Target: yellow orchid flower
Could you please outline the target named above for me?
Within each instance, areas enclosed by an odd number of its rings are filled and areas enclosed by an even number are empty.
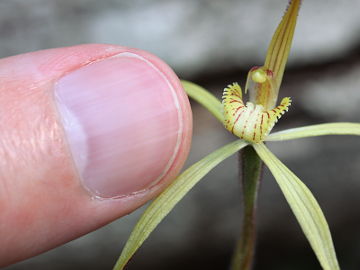
[[[268,167],[276,180],[300,225],[321,265],[324,270],[340,270],[328,225],[319,205],[306,185],[277,158],[271,152],[263,142],[270,141],[281,141],[314,136],[329,135],[360,135],[360,123],[330,123],[290,129],[270,134],[272,128],[283,113],[287,111],[291,102],[291,98],[285,98],[276,106],[277,99],[290,49],[294,33],[301,0],[291,0],[289,5],[271,41],[267,54],[264,65],[250,69],[245,87],[245,93],[249,93],[249,101],[244,103],[241,88],[237,83],[230,84],[224,91],[222,103],[210,93],[200,86],[186,81],[182,82],[187,94],[206,108],[232,133],[241,138],[213,152],[187,169],[161,194],[154,200],[141,217],[130,236],[119,259],[114,267],[115,270],[123,269],[132,256],[161,221],[197,182],[201,180],[207,173],[226,158],[243,149],[244,163],[244,217],[243,232],[235,252],[232,264],[232,269],[251,270],[254,249],[254,238],[255,230],[254,226],[255,208],[260,175],[261,161]]]
[[[264,140],[277,121],[288,109],[291,103],[291,98],[284,98],[281,102],[279,106],[275,107],[276,102],[284,71],[287,60],[290,50],[296,24],[297,16],[301,0],[291,2],[282,20],[277,29],[269,46],[264,66],[260,67],[254,67],[249,71],[245,89],[245,93],[249,92],[249,101],[244,105],[240,86],[236,83],[228,86],[224,91],[223,97],[224,121],[225,128],[235,135],[247,141],[258,143]]]

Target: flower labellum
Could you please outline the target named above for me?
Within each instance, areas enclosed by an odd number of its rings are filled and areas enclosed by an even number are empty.
[[[247,102],[245,106],[242,100],[242,93],[240,87],[237,83],[235,83],[225,88],[223,96],[224,114],[224,122],[225,128],[235,135],[247,141],[257,143],[263,141],[278,120],[288,109],[291,103],[291,98],[285,98],[282,100],[280,105],[273,109],[265,112],[263,105],[250,102]]]

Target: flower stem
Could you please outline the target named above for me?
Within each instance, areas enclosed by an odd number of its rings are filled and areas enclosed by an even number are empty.
[[[262,161],[255,151],[252,146],[248,146],[239,152],[239,168],[241,168],[241,173],[240,173],[243,189],[243,201],[244,205],[241,235],[236,245],[231,264],[231,270],[250,270],[252,267],[255,247],[256,233],[256,214],[257,198],[262,172]]]

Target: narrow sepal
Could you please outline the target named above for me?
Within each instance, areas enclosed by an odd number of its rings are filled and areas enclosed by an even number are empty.
[[[310,191],[300,179],[294,174],[279,160],[273,155],[263,143],[253,145],[256,151],[260,157],[268,167],[272,173],[299,223],[321,265],[324,270],[339,270],[339,267],[330,231],[322,210],[314,197]]]
[[[338,122],[340,123],[329,123],[314,125],[284,130],[282,131],[273,133],[266,137],[266,141],[281,141],[302,138],[329,135],[360,135],[360,123]]]
[[[199,103],[203,106],[211,113],[221,122],[223,122],[223,117],[221,101],[218,99],[208,91],[206,90],[202,87],[194,83],[188,81],[182,80],[181,82],[184,89],[189,97],[190,97]]]
[[[177,177],[172,184],[168,187],[149,205],[134,228],[117,262],[113,269],[118,270],[123,269],[136,251],[143,243],[162,220],[174,207],[190,190],[198,182],[212,169],[221,162],[247,145],[246,141],[237,140],[220,148],[194,164]]]

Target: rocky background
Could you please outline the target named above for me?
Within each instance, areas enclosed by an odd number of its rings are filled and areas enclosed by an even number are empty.
[[[203,85],[219,97],[225,85],[237,81],[243,85],[249,68],[263,63],[265,53],[272,34],[284,11],[288,0],[132,0],[0,0],[0,57],[41,49],[87,43],[111,43],[141,48],[159,56],[172,66],[179,76]],[[290,111],[281,120],[276,129],[334,121],[360,121],[360,1],[354,0],[343,1],[329,0],[305,1],[302,6],[288,68],[285,74],[280,96],[290,96],[294,99]],[[227,269],[235,238],[238,234],[241,220],[241,188],[237,175],[237,161],[235,156],[221,164],[202,181],[170,214],[133,259],[128,269]],[[360,213],[360,138],[348,136],[330,136],[269,144],[270,148],[310,187],[323,209],[331,228],[340,263],[343,269],[354,270],[360,268]],[[266,170],[261,189],[258,216],[259,231],[255,270],[276,269],[321,269],[272,176]],[[8,270],[31,269],[111,269],[132,228],[143,209],[136,212],[97,231],[42,255],[6,268]],[[209,113],[193,102],[194,132],[192,151],[187,164],[193,163],[220,146],[235,139]]]

